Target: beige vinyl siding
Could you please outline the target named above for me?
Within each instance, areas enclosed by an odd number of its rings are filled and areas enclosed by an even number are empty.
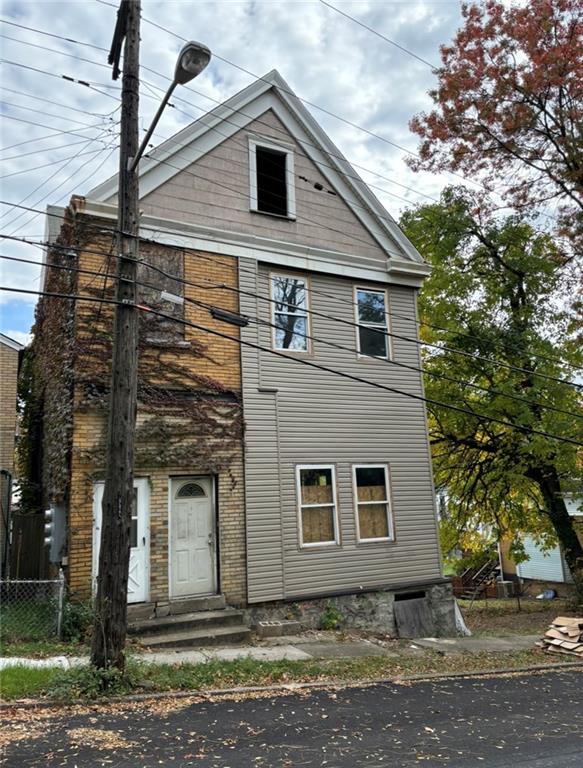
[[[291,359],[283,359],[243,347],[243,392],[246,426],[246,477],[249,589],[249,602],[304,596],[385,585],[396,585],[433,579],[441,576],[436,529],[432,480],[423,403],[303,366]],[[299,545],[295,469],[298,464],[335,465],[340,545],[302,550]],[[352,465],[388,464],[395,541],[357,543]],[[379,360],[359,358],[356,352],[338,350],[313,340],[312,355],[295,356],[415,394],[422,394],[421,374]],[[309,304],[314,311],[353,320],[351,308],[355,281],[314,273],[310,274],[311,288],[338,296],[338,302],[312,292]],[[393,331],[416,338],[415,290],[399,286],[388,286],[390,310],[411,320],[391,319]],[[311,316],[312,335],[356,349],[355,328],[327,318]],[[269,296],[269,266],[242,259],[240,276],[242,289]],[[418,344],[393,339],[393,354],[397,361],[420,366]],[[241,312],[270,319],[270,305],[242,295]],[[270,329],[252,324],[242,332],[242,338],[270,347]]]
[[[270,109],[256,120],[224,141],[185,170],[177,172],[174,177],[140,200],[140,208],[148,215],[225,230],[265,237],[316,248],[359,254],[356,261],[367,262],[371,267],[386,269],[386,254],[339,195],[329,194],[330,184]],[[292,145],[294,149],[294,165],[296,208],[296,221],[250,211],[249,159],[248,138],[251,134]],[[313,185],[318,182],[326,188],[318,192]],[[301,180],[303,175],[309,182]]]

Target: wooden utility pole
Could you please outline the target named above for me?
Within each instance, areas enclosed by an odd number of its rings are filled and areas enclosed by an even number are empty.
[[[123,67],[118,204],[118,257],[116,301],[113,339],[111,383],[106,453],[106,470],[102,509],[101,539],[91,654],[91,663],[98,668],[116,667],[123,671],[125,661],[124,652],[127,628],[127,594],[130,548],[131,517],[134,500],[133,476],[134,444],[137,404],[138,318],[135,306],[139,224],[139,197],[137,171],[128,169],[138,150],[139,138],[138,112],[139,102],[139,58],[140,0],[121,0],[109,62],[114,64],[114,80],[118,73],[122,42],[125,37]]]

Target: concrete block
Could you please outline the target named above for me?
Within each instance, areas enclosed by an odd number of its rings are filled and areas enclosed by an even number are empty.
[[[301,626],[300,622],[291,620],[266,620],[258,622],[255,628],[258,635],[263,638],[272,637],[279,637],[287,635],[295,635],[301,633]]]

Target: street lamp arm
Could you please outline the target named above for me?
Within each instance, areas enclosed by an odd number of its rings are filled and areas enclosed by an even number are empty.
[[[166,92],[142,142],[135,157],[131,158],[128,168],[130,172],[134,172],[138,164],[147,147],[148,144],[163,112],[170,98],[176,87],[177,82],[173,81]]]

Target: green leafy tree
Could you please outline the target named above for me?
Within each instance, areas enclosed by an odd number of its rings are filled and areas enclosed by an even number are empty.
[[[429,398],[476,412],[487,419],[430,404],[430,435],[437,486],[447,488],[449,499],[448,510],[460,532],[479,524],[490,526],[498,536],[529,533],[545,546],[558,540],[579,590],[583,594],[583,549],[566,508],[565,496],[581,489],[582,454],[576,443],[583,443],[583,414],[580,389],[564,381],[575,376],[583,363],[571,296],[575,294],[573,262],[566,258],[548,234],[539,232],[517,215],[499,221],[481,213],[470,193],[460,188],[448,188],[438,204],[426,205],[404,214],[400,223],[411,240],[434,268],[420,296],[420,312],[424,339],[437,346],[427,347],[424,360],[426,392]],[[563,442],[537,433],[547,433],[576,442]]]

